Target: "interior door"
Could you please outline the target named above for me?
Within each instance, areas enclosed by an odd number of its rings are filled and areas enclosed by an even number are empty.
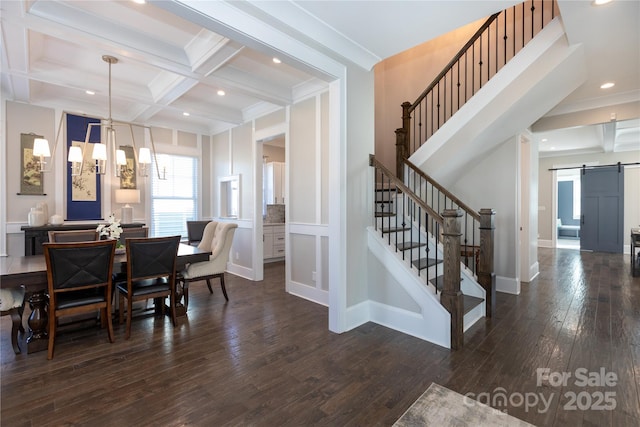
[[[581,176],[581,228],[580,232],[581,242],[581,249],[600,252],[623,253],[623,218],[624,196],[624,168],[616,166],[603,168],[583,169]]]

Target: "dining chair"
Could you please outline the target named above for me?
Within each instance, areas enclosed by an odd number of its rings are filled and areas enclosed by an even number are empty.
[[[188,242],[189,245],[197,244],[202,241],[203,235],[204,230],[210,221],[204,220],[199,220],[195,221],[186,221],[187,226]]]
[[[131,238],[139,238],[144,237],[144,238],[148,237],[149,228],[145,226],[141,227],[127,227],[123,229],[118,240],[119,240],[120,244],[124,246],[126,239]]]
[[[114,343],[114,337],[111,316],[111,295],[113,262],[116,244],[116,240],[100,240],[88,242],[42,243],[46,262],[49,299],[49,327],[48,360],[53,358],[57,324],[60,317],[80,314],[99,310],[102,327],[107,327],[109,341]]]
[[[20,354],[21,352],[18,341],[18,337],[19,333],[24,335],[25,331],[22,321],[25,303],[25,287],[23,285],[18,288],[0,288],[0,316],[9,315],[11,316],[12,323],[11,338],[12,346],[15,354]]]
[[[202,241],[197,247],[211,252],[209,260],[190,264],[179,274],[179,280],[183,286],[184,303],[185,311],[188,307],[189,293],[189,282],[205,280],[210,293],[212,294],[211,279],[220,278],[220,286],[226,301],[229,300],[225,286],[224,277],[237,224],[229,222],[220,222],[215,224],[211,223],[205,228]]]
[[[173,325],[177,324],[175,307],[176,259],[181,236],[171,236],[167,237],[137,238],[126,239],[127,272],[126,281],[116,283],[119,296],[119,323],[123,323],[125,303],[125,298],[127,313],[126,339],[130,339],[133,302],[153,298],[155,302],[156,312],[164,313],[164,299],[168,296],[171,317]]]
[[[96,230],[53,230],[48,232],[49,242],[59,243],[70,242],[76,242],[95,241],[100,239],[99,234]]]
[[[123,228],[121,233],[118,239],[118,248],[126,247],[126,240],[129,238],[144,238],[148,237],[149,228],[145,226],[146,227],[131,227]],[[122,271],[115,271],[113,279],[114,283],[118,284],[117,283],[126,281],[126,272]],[[117,249],[117,253],[122,249]],[[115,285],[114,290],[115,292]]]

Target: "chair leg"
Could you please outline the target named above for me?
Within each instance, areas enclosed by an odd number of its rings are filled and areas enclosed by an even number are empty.
[[[219,277],[220,277],[220,283],[223,294],[227,302],[229,299],[226,290],[224,279],[224,273],[221,273]]]
[[[206,280],[206,283],[210,293],[213,294],[212,288],[211,285],[210,280],[208,277]]]
[[[185,280],[181,283],[183,283],[183,294],[185,311],[189,310],[188,309],[189,297],[189,282],[186,280]]]
[[[124,320],[124,296],[120,291],[119,293],[118,306],[118,310],[119,324],[122,324]]]
[[[170,313],[172,321],[174,327],[177,326],[177,321],[175,305],[175,288],[174,286],[174,290],[169,296],[169,305]]]
[[[21,352],[18,342],[18,334],[19,330],[24,335],[24,329],[22,325],[22,310],[19,308],[13,308],[9,310],[12,321],[12,327],[11,336],[12,346],[15,354],[20,354]]]
[[[132,300],[131,298],[127,298],[127,314],[126,335],[127,341],[130,337],[131,330],[132,312]]]
[[[54,350],[54,346],[56,330],[56,324],[58,319],[55,317],[55,313],[50,313],[49,324],[49,331],[48,352],[47,359],[50,360],[53,358]]]
[[[108,331],[108,337],[110,342],[113,343],[114,341],[114,334],[112,320],[111,311],[111,307],[109,303],[103,310],[104,316],[102,317],[106,318],[107,327]]]

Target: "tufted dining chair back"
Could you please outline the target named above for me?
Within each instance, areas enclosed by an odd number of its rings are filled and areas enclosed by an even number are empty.
[[[224,276],[229,258],[229,254],[233,243],[234,233],[238,226],[235,222],[220,222],[214,225],[209,224],[205,230],[200,248],[211,251],[211,254],[208,261],[199,262],[190,264],[179,274],[178,280],[183,283],[184,303],[186,309],[188,306],[188,290],[190,282],[205,280],[210,293],[213,293],[210,280],[214,278],[219,278],[222,292],[226,300],[229,300],[225,285]],[[210,241],[207,232],[212,235]]]

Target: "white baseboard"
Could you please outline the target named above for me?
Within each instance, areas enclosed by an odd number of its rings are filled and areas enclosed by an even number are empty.
[[[254,273],[253,269],[229,262],[227,265],[226,271],[233,274],[244,278],[248,280],[255,281]]]
[[[370,321],[375,323],[436,344],[446,348],[450,348],[450,324],[448,323],[442,327],[436,327],[434,323],[432,328],[426,327],[425,318],[422,313],[418,313],[391,306],[374,301],[368,300],[347,308],[346,317],[346,330],[354,329]]]
[[[538,247],[551,248],[553,248],[553,241],[551,240],[543,240],[539,239],[538,242]]]
[[[514,278],[505,277],[501,276],[496,276],[496,291],[510,294],[519,295],[521,290],[520,287],[520,281]]]
[[[287,291],[291,294],[308,300],[318,304],[323,305],[328,307],[329,303],[329,295],[328,291],[323,290],[307,285],[294,281],[290,281],[287,287]]]
[[[529,283],[533,281],[539,274],[539,262],[536,261],[535,263],[530,266],[527,277],[527,280],[521,280],[522,282]]]

